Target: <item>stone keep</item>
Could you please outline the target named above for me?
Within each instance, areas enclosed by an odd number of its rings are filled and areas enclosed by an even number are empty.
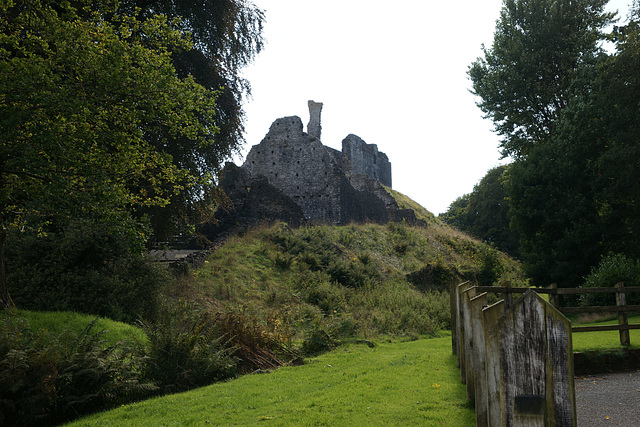
[[[386,155],[378,150],[376,145],[368,144],[355,135],[349,135],[342,141],[342,152],[323,145],[319,139],[321,131],[320,118],[322,104],[309,100],[310,120],[308,126],[308,133],[304,133],[301,119],[296,116],[280,118],[273,122],[267,134],[259,144],[252,147],[242,167],[252,177],[265,177],[270,184],[292,199],[304,212],[305,220],[325,223],[340,224],[356,221],[386,222],[390,219],[389,208],[397,210],[397,204],[380,196],[384,191],[380,184],[391,187],[391,165]]]

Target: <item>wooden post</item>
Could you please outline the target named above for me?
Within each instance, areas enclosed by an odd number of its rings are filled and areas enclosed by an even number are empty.
[[[457,348],[457,310],[458,312],[457,303],[457,285],[454,284],[455,282],[450,285],[450,319],[452,338],[452,352],[455,356],[458,353]]]
[[[618,314],[618,322],[620,326],[626,326],[626,329],[620,329],[619,333],[621,345],[628,346],[630,345],[630,335],[628,327],[628,317],[626,312],[619,311]],[[615,285],[616,289],[616,306],[622,307],[626,305],[626,295],[624,289],[624,283],[620,282]]]
[[[472,285],[468,281],[457,286],[456,295],[456,336],[457,356],[458,366],[461,368],[462,382],[465,383],[464,358],[464,329],[463,324],[462,301],[462,293]]]
[[[513,303],[511,288],[511,282],[507,282],[506,285],[506,293],[505,291],[504,299],[508,308],[512,307]]]
[[[483,310],[487,305],[488,301],[486,292],[476,296],[470,300],[471,316],[472,352],[473,372],[475,393],[474,397],[476,417],[476,427],[489,427],[488,421],[487,408],[488,390],[485,357],[485,324],[483,316]]]
[[[559,309],[560,308],[558,292],[557,293],[558,287],[557,283],[552,283],[548,288],[552,290],[552,293],[549,293],[549,301],[551,305],[557,309]]]
[[[474,321],[472,317],[470,300],[476,295],[476,291],[475,287],[470,287],[463,292],[461,296],[462,319],[463,335],[463,352],[464,358],[462,371],[464,371],[463,379],[463,383],[467,385],[467,397],[469,400],[473,400],[475,396],[474,369],[473,352],[472,348],[473,344],[472,325]]]
[[[484,324],[485,344],[485,361],[487,392],[486,414],[488,426],[498,426],[502,425],[502,414],[504,410],[505,403],[501,397],[500,350],[499,332],[498,327],[499,320],[506,310],[506,304],[504,299],[482,310]],[[476,403],[476,412],[477,408],[478,403]]]

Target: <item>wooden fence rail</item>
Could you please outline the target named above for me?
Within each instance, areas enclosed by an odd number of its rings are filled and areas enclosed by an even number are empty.
[[[559,288],[554,284],[546,288],[522,288],[506,286],[502,287],[484,286],[476,286],[476,292],[501,293],[509,307],[513,302],[513,294],[523,293],[530,289],[539,294],[548,294],[550,303],[561,312],[565,314],[590,313],[618,313],[618,325],[578,326],[572,326],[572,332],[577,333],[582,332],[605,331],[619,331],[621,345],[630,346],[629,330],[640,329],[640,324],[628,324],[628,312],[640,312],[640,305],[626,305],[626,293],[640,293],[640,286],[625,287],[623,283],[619,283],[612,287],[584,288]],[[616,306],[611,306],[560,307],[558,295],[600,294],[601,293],[616,293]]]
[[[626,287],[620,282],[615,287],[566,289],[553,285],[547,288],[530,288],[474,286],[467,282],[451,288],[452,351],[458,356],[462,382],[467,385],[467,397],[475,402],[477,426],[513,425],[518,426],[576,426],[572,333],[595,331],[619,331],[621,344],[630,345],[629,330],[640,329],[640,324],[628,324],[627,312],[640,311],[640,305],[626,305],[626,294],[640,292],[640,287]],[[559,306],[559,296],[588,293],[616,293],[616,306],[564,307]],[[573,326],[564,314],[589,312],[594,313],[618,312],[618,325]],[[488,293],[499,293],[505,299],[488,307]],[[549,294],[549,301],[544,300],[539,294]],[[515,303],[513,294],[523,294]]]
[[[507,304],[505,300],[487,307],[487,292],[481,292],[481,288],[465,283],[452,288],[452,310],[453,350],[458,356],[462,382],[467,385],[467,397],[475,402],[476,426],[576,426],[576,421],[571,332],[571,324],[563,314],[530,289],[514,304]]]

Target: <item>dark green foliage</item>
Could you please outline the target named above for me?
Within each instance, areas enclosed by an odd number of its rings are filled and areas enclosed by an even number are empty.
[[[171,1],[167,0],[121,0],[119,8],[120,12],[137,15],[142,21],[156,14],[162,14],[172,19],[180,19],[176,27],[183,34],[189,34],[194,43],[190,50],[174,49],[171,56],[179,78],[193,77],[198,84],[217,94],[215,105],[210,116],[206,118],[208,126],[218,130],[205,144],[200,144],[185,135],[171,135],[161,130],[149,136],[154,144],[170,154],[176,163],[189,170],[201,179],[190,182],[186,190],[173,196],[169,206],[147,209],[155,235],[165,241],[178,232],[187,232],[192,224],[213,218],[214,207],[221,202],[221,195],[217,191],[211,178],[217,176],[222,166],[241,146],[244,140],[244,113],[242,106],[245,96],[250,94],[250,83],[242,77],[242,69],[253,61],[255,57],[263,48],[262,30],[265,19],[264,12],[251,2],[240,0],[209,0],[205,2],[194,0]]]
[[[180,307],[165,307],[156,322],[140,322],[149,339],[149,352],[148,375],[155,380],[164,392],[182,391],[201,386],[232,377],[236,374],[237,370],[236,362],[231,356],[233,349],[226,345],[229,339],[216,326],[210,316],[192,312],[193,307],[184,306]]]
[[[480,266],[476,275],[476,279],[479,285],[484,286],[491,286],[495,284],[502,275],[504,271],[504,267],[500,261],[498,251],[484,246],[480,252],[480,257],[481,261]]]
[[[158,291],[167,280],[166,272],[140,255],[130,252],[131,240],[127,235],[116,230],[109,230],[97,222],[79,220],[60,230],[42,235],[11,229],[6,250],[9,289],[16,304],[25,309],[48,311],[74,311],[98,315],[131,323],[141,317],[152,318],[155,314]]]
[[[357,324],[350,318],[339,319],[329,324],[317,324],[310,330],[307,333],[302,344],[302,352],[308,356],[314,356],[324,352],[332,350],[341,345],[345,339],[349,339],[355,335],[357,328]]]
[[[432,289],[443,290],[448,290],[452,283],[464,281],[459,272],[447,265],[439,263],[430,263],[420,270],[407,275],[407,279],[418,289],[424,292]]]
[[[622,254],[617,254],[611,253],[601,259],[598,265],[592,269],[590,274],[585,279],[583,287],[613,287],[618,283],[622,282],[625,286],[640,286],[640,260],[636,260],[629,258]],[[587,306],[604,305],[609,306],[616,305],[615,294],[599,294],[585,294],[581,295],[580,300],[581,305]],[[631,293],[626,295],[626,303],[632,305],[640,304],[640,295],[637,293]]]
[[[566,1],[544,0],[504,0],[491,48],[483,48],[484,57],[476,60],[469,68],[468,73],[473,83],[473,91],[479,97],[478,106],[494,123],[497,133],[503,137],[501,144],[503,155],[518,158],[526,158],[534,147],[546,142],[553,131],[560,112],[565,108],[571,97],[570,90],[576,76],[584,65],[589,63],[599,49],[598,42],[603,38],[602,31],[611,21],[612,15],[602,12],[608,0],[588,0]]]
[[[358,288],[379,278],[379,273],[375,265],[370,262],[370,256],[365,256],[363,260],[356,257],[349,259],[341,246],[349,246],[353,241],[353,236],[346,230],[342,231],[338,240],[341,245],[331,242],[328,235],[323,228],[319,227],[302,228],[295,233],[284,231],[280,233],[270,235],[270,239],[279,246],[280,251],[275,253],[272,260],[277,267],[282,270],[288,269],[295,261],[304,265],[312,271],[321,271],[326,273],[332,281],[351,288]]]
[[[103,332],[93,330],[93,323],[80,333],[67,331],[60,335],[52,335],[42,331],[38,332],[32,331],[24,319],[5,313],[0,324],[0,424],[10,426],[51,425],[70,420],[84,414],[108,409],[116,405],[155,394],[156,387],[142,379],[141,375],[144,359],[137,350],[122,342],[107,347],[102,339]]]
[[[492,48],[484,50],[485,57],[477,60],[469,70],[476,94],[480,96],[479,106],[494,122],[497,130],[502,136],[503,153],[516,159],[508,174],[507,188],[511,226],[520,236],[520,254],[526,270],[537,286],[555,283],[562,287],[578,287],[592,267],[608,252],[623,253],[632,258],[640,258],[639,184],[640,124],[638,65],[640,61],[637,1],[633,6],[631,21],[623,27],[614,29],[610,39],[615,42],[617,50],[608,56],[597,44],[611,15],[602,11],[606,1],[581,0],[573,2],[505,0]],[[470,200],[460,200],[452,214],[469,209]]]
[[[474,188],[472,193],[460,197],[450,205],[447,211],[439,216],[444,222],[465,232],[515,257],[519,257],[519,233],[511,229],[509,215],[509,199],[507,189],[510,165],[505,165],[491,169]]]

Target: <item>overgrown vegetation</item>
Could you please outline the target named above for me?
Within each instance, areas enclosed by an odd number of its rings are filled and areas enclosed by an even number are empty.
[[[14,226],[9,229],[6,252],[7,279],[14,304],[23,309],[49,311],[74,311],[131,323],[140,318],[152,319],[156,315],[158,295],[170,278],[165,269],[159,268],[142,255],[129,249],[135,243],[132,238],[121,230],[101,228],[96,222],[87,220],[76,220],[66,227],[38,233],[20,230]]]
[[[528,275],[538,287],[556,283],[561,287],[579,287],[590,272],[608,252],[621,253],[632,259],[640,259],[639,217],[640,171],[640,122],[638,70],[640,66],[640,3],[635,1],[630,5],[629,16],[617,26],[615,14],[606,11],[607,0],[580,0],[568,2],[545,0],[505,0],[495,30],[492,45],[482,47],[482,55],[471,64],[468,71],[478,106],[493,123],[496,131],[501,137],[501,152],[513,160],[510,165],[491,170],[471,193],[457,199],[443,217],[451,224],[457,223],[465,230],[488,242],[500,242],[500,248],[521,259]]]
[[[391,336],[411,340],[424,336],[436,336],[449,327],[449,284],[471,279],[483,284],[501,283],[526,284],[518,264],[501,253],[434,220],[425,228],[392,223],[386,225],[312,226],[293,229],[284,224],[261,227],[232,238],[212,254],[202,268],[171,280],[140,259],[137,268],[116,270],[122,247],[128,240],[79,224],[74,228],[27,239],[22,238],[9,255],[17,281],[21,276],[24,289],[11,290],[21,305],[28,306],[27,295],[32,295],[32,304],[51,302],[49,307],[69,308],[90,313],[103,313],[132,322],[138,318],[144,335],[122,341],[105,341],[103,332],[60,312],[44,321],[42,313],[7,315],[2,319],[3,345],[0,356],[4,389],[0,409],[7,425],[51,424],[138,398],[186,390],[255,371],[264,372],[284,364],[298,364],[303,356],[313,356],[356,340],[379,341]]]
[[[622,283],[628,286],[636,286],[640,285],[640,260],[634,260],[622,254],[616,254],[610,253],[602,259],[600,263],[592,269],[591,273],[585,278],[583,287],[613,287],[618,283]],[[611,293],[605,294],[582,294],[580,297],[581,304],[587,306],[605,305],[609,306],[616,305],[615,294]],[[640,304],[640,294],[636,293],[630,293],[626,295],[626,303],[630,305]]]
[[[80,330],[65,329],[62,333],[53,333],[46,329],[37,329],[30,326],[27,318],[5,311],[0,321],[0,424],[10,426],[51,425],[70,420],[99,409],[105,409],[151,395],[157,388],[143,378],[144,358],[139,356],[139,348],[135,340],[107,344],[104,331],[95,330],[93,322],[89,322]]]
[[[395,223],[385,225],[315,226],[292,229],[283,224],[253,230],[242,236],[234,237],[213,254],[205,266],[169,290],[171,294],[192,300],[211,310],[237,310],[261,320],[269,333],[278,334],[287,342],[305,341],[303,348],[312,352],[333,347],[343,339],[379,337],[386,335],[404,335],[408,336],[433,335],[449,327],[448,285],[464,280],[475,280],[487,285],[509,281],[516,285],[526,283],[517,263],[502,254],[439,223],[421,229]]]

